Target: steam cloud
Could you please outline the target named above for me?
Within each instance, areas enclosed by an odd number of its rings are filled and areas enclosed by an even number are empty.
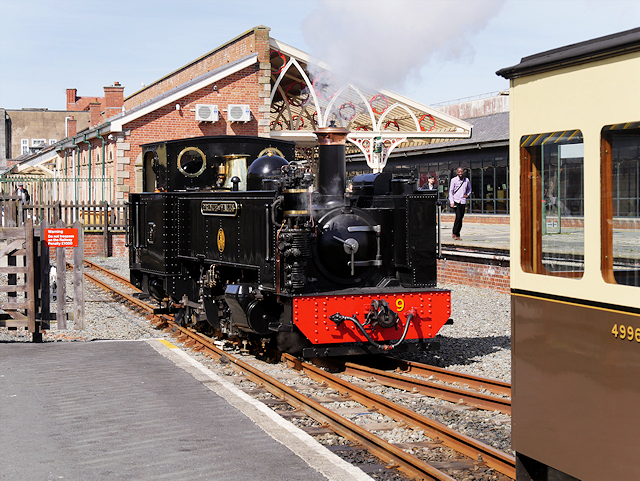
[[[419,70],[434,56],[450,59],[472,58],[474,54],[471,37],[486,27],[489,20],[498,13],[506,0],[395,0],[391,1],[365,0],[318,0],[318,7],[304,21],[305,40],[311,48],[311,54],[328,63],[338,79],[346,79],[362,87],[373,89],[381,88],[400,89],[410,77],[419,77]]]

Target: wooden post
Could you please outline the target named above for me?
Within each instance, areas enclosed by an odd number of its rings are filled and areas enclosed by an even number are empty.
[[[32,338],[33,342],[40,342],[42,339],[42,335],[36,325],[35,280],[34,257],[34,246],[33,223],[31,218],[27,218],[24,225],[25,233],[25,247],[26,253],[25,257],[27,270],[25,279],[26,287],[27,318],[28,324],[28,329],[32,334]]]
[[[56,311],[57,325],[58,329],[67,329],[66,300],[66,253],[64,247],[56,247],[56,260],[57,278],[56,282],[57,286],[56,291]],[[65,220],[59,219],[56,224],[56,228],[66,228]]]
[[[41,233],[39,242],[40,248],[40,293],[39,300],[40,298],[41,329],[50,329],[50,298],[51,294],[50,285],[50,270],[49,247],[46,243],[45,229],[48,229],[48,223],[46,218],[44,218],[41,223],[40,227]]]
[[[56,227],[59,227],[58,222],[61,218],[61,202],[59,201],[54,203],[54,207],[53,209],[54,213],[53,222]]]
[[[14,227],[18,226],[17,217],[17,201],[13,200],[10,200],[5,203],[5,210],[4,214],[5,216],[5,220],[4,227]]]
[[[78,247],[74,247],[74,267],[73,271],[74,295],[74,329],[84,329],[84,269],[83,265],[84,253],[84,233],[82,223],[78,220],[73,224],[73,228],[77,229],[78,233]]]

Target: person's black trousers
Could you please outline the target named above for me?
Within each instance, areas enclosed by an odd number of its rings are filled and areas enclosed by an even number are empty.
[[[452,234],[457,237],[460,237],[460,233],[461,231],[464,214],[465,214],[466,204],[459,203],[454,204],[455,215],[456,213],[455,221],[453,227]]]

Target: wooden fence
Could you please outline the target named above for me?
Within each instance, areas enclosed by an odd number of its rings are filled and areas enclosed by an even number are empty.
[[[50,262],[49,247],[45,241],[48,223],[45,219],[38,227],[34,227],[32,219],[28,218],[21,226],[0,228],[0,274],[7,274],[7,283],[0,285],[0,326],[12,329],[25,328],[31,333],[33,342],[42,342],[42,331],[50,328],[51,320],[56,319],[59,329],[67,329],[66,296],[66,269],[64,248],[57,248],[57,264],[56,277],[52,279]],[[74,226],[78,235],[78,248],[74,247],[74,298],[73,315],[75,329],[84,329],[84,323],[83,231],[78,221]],[[56,313],[52,315],[50,307],[52,280],[57,287],[56,298],[57,306]],[[57,227],[64,227],[64,222],[60,220]]]
[[[35,247],[32,222],[28,220],[22,227],[13,227],[0,229],[0,241],[7,241],[0,250],[0,257],[7,257],[7,266],[0,267],[0,273],[8,275],[8,285],[0,285],[0,292],[7,292],[7,298],[0,302],[0,307],[4,312],[0,317],[0,326],[12,328],[24,327],[34,334],[34,341],[37,335],[41,337],[40,327],[36,322],[36,291],[35,276],[37,269],[35,258]],[[23,283],[18,284],[19,276]]]
[[[103,239],[103,247],[104,257],[108,255],[109,236],[116,233],[124,233],[126,229],[127,206],[123,203],[116,203],[110,204],[106,201],[101,203],[82,203],[64,204],[60,202],[49,204],[23,204],[18,196],[1,196],[0,200],[2,215],[1,227],[12,227],[21,226],[30,219],[35,227],[46,221],[49,225],[57,226],[60,220],[68,227],[72,227],[75,222],[80,222],[84,232],[102,233]]]

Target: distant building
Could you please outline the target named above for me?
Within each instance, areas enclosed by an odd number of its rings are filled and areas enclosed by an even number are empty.
[[[350,151],[363,153],[376,168],[382,169],[390,153],[408,139],[407,148],[430,145],[434,141],[467,139],[472,131],[469,123],[389,91],[364,91],[351,84],[339,84],[323,63],[315,60],[305,53],[270,36],[268,27],[258,25],[123,99],[123,86],[117,83],[105,89],[105,97],[78,97],[76,89],[67,89],[67,109],[89,109],[89,128],[69,129],[68,137],[53,146],[54,152],[44,151],[25,159],[6,176],[7,182],[15,182],[18,176],[43,176],[41,201],[58,200],[65,202],[126,202],[129,193],[154,188],[142,175],[144,165],[152,172],[154,157],[142,146],[152,142],[191,137],[226,135],[247,135],[296,141],[296,160],[307,162],[314,169],[317,155],[316,129],[336,124],[349,130]]]
[[[124,102],[123,93],[124,88],[117,81],[114,85],[104,87],[104,97],[77,97],[77,89],[67,89],[66,96],[66,110],[49,110],[45,108],[0,109],[0,170],[4,170],[20,162],[35,153],[39,152],[46,146],[52,145],[77,133],[101,124],[108,118],[121,113]]]
[[[17,110],[0,108],[0,170],[3,170],[17,163],[26,155],[35,153],[46,147],[64,139],[69,135],[69,120],[75,120],[77,127],[84,129],[89,127],[90,112],[62,111],[43,109],[23,109]]]
[[[445,141],[435,141],[427,145],[399,147],[391,155],[388,162],[389,167],[406,167],[416,169],[420,176],[420,185],[425,184],[429,175],[435,175],[441,199],[447,198],[450,179],[455,176],[458,167],[463,167],[472,184],[472,192],[468,208],[468,213],[479,214],[509,214],[509,99],[508,92],[499,92],[494,94],[465,99],[442,106],[433,106],[438,110],[466,121],[473,126],[471,138]],[[358,173],[369,171],[362,155],[354,154],[348,156],[347,169],[350,177]]]

